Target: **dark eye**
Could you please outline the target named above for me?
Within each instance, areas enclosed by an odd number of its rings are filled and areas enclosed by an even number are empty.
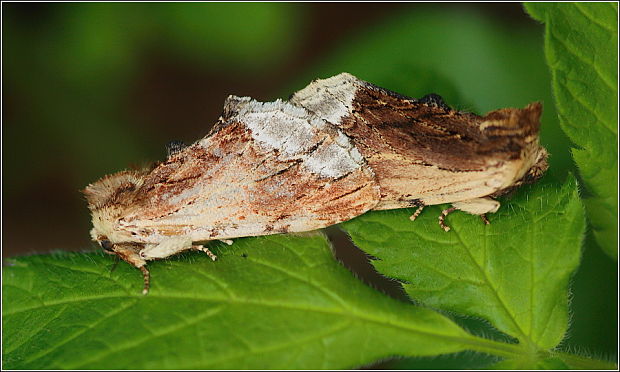
[[[102,248],[107,251],[112,252],[113,252],[113,243],[112,243],[108,240],[102,240],[99,242]]]

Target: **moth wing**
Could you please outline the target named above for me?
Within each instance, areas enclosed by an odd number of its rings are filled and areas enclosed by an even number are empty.
[[[314,230],[345,221],[372,209],[379,202],[379,189],[372,172],[349,139],[338,129],[304,109],[281,101],[262,103],[247,98],[229,97],[226,103],[222,121],[210,135],[172,156],[149,173],[137,194],[136,207],[120,221],[122,228],[130,231],[145,242],[176,235],[189,235],[196,241]]]
[[[419,100],[401,95],[363,81],[347,73],[343,73],[327,79],[315,81],[291,97],[291,102],[312,112],[339,127],[350,137],[375,173],[381,188],[382,198],[376,209],[403,208],[414,202],[421,202],[428,205],[472,199],[491,194],[510,185],[529,168],[528,159],[523,159],[526,145],[524,138],[538,134],[538,119],[540,115],[540,107],[529,107],[523,110],[513,109],[499,110],[484,117],[450,109],[438,95],[429,95]],[[487,126],[492,121],[496,125],[509,127],[510,133],[492,134]]]

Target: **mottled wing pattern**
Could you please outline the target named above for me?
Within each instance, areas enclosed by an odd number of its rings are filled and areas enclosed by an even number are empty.
[[[328,79],[314,81],[310,85],[292,96],[291,102],[307,109],[338,126],[350,137],[375,173],[381,188],[381,201],[375,209],[386,209],[399,208],[419,202],[429,205],[470,199],[490,195],[515,181],[530,166],[523,163],[523,152],[526,147],[526,137],[537,138],[540,104],[523,110],[505,109],[493,112],[484,117],[451,109],[436,95],[430,95],[420,100],[406,97],[363,81],[349,74],[344,73]]]
[[[353,218],[373,208],[379,201],[379,189],[373,174],[348,138],[339,130],[304,109],[284,102],[260,103],[247,98],[229,97],[217,129],[208,136],[170,157],[149,173],[135,195],[133,206],[120,221],[121,226],[143,242],[155,243],[168,236],[187,235],[196,241],[314,230]]]

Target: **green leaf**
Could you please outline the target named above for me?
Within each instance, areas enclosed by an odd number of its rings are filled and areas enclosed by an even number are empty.
[[[547,61],[552,74],[552,83],[561,126],[577,147],[572,152],[590,196],[584,203],[598,243],[611,257],[617,259],[617,223],[618,219],[617,178],[618,173],[617,132],[618,98],[617,83],[618,3],[527,3],[526,8],[533,17],[546,24],[545,50]]]
[[[530,359],[526,358],[520,359],[507,359],[488,367],[488,369],[519,370],[530,370],[534,369],[541,370],[566,370],[571,369],[559,357],[555,356],[542,359]]]
[[[486,226],[476,217],[457,211],[446,219],[453,230],[445,234],[436,223],[441,207],[427,208],[414,223],[407,218],[414,210],[399,210],[369,213],[341,225],[352,237],[354,243],[377,259],[373,263],[378,271],[390,277],[405,281],[404,288],[413,299],[431,307],[484,318],[500,330],[518,339],[530,351],[554,348],[564,337],[568,321],[568,279],[579,264],[584,227],[584,218],[575,180],[571,177],[563,186],[552,184],[527,187],[511,200],[505,201],[499,211],[489,217],[491,224]]]
[[[482,370],[499,360],[496,356],[479,353],[474,353],[470,351],[465,351],[454,354],[448,354],[430,357],[412,357],[392,360],[387,362],[380,366],[380,369],[397,370],[442,370],[446,371],[453,370]]]
[[[138,271],[123,263],[110,273],[111,257],[100,254],[63,254],[19,258],[3,271],[3,367],[9,369],[176,369],[229,368],[241,369],[270,368],[283,369],[350,368],[395,355],[431,355],[456,352],[485,342],[468,334],[447,318],[433,311],[395,300],[361,283],[335,260],[324,236],[300,237],[280,236],[239,239],[230,247],[221,244],[213,245],[220,259],[213,263],[204,255],[195,253],[151,264],[152,290],[146,297],[140,294],[142,282]]]
[[[572,369],[589,370],[618,370],[617,360],[617,356],[615,357],[615,361],[607,360],[601,360],[593,358],[589,356],[585,356],[572,354],[561,352],[553,353],[555,357],[560,359],[561,361]]]

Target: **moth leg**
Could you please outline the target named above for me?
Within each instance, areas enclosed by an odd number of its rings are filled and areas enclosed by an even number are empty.
[[[447,215],[455,210],[460,210],[472,214],[479,215],[485,224],[489,224],[490,223],[486,216],[486,213],[495,213],[499,209],[500,205],[498,201],[488,197],[481,198],[478,198],[457,202],[452,203],[452,207],[443,211],[439,218],[439,224],[445,231],[449,231],[451,229],[444,224],[444,220]]]
[[[423,203],[419,202],[417,204],[418,207],[416,211],[411,215],[409,219],[412,221],[414,221],[421,213],[425,206]]]
[[[457,209],[458,208],[452,207],[449,208],[444,210],[443,210],[438,219],[439,220],[439,224],[442,229],[447,232],[450,231],[451,228],[449,226],[445,225],[444,221],[446,216]]]
[[[457,202],[452,203],[452,206],[458,209],[471,214],[479,215],[483,215],[486,213],[495,213],[499,209],[500,205],[498,201],[493,199],[489,197],[479,198],[473,199]]]
[[[165,258],[178,253],[192,248],[192,243],[191,238],[180,236],[178,237],[172,237],[164,240],[158,244],[147,244],[140,252],[140,257],[146,260],[149,260]]]
[[[148,294],[150,287],[150,273],[146,267],[147,266],[142,266],[138,269],[140,269],[143,275],[143,279],[144,285],[142,293],[144,295]]]
[[[203,252],[207,254],[213,261],[215,261],[217,260],[217,256],[206,247],[203,245],[193,245],[192,248]]]
[[[233,240],[229,239],[220,239],[218,240],[228,245],[232,245],[233,244]]]
[[[119,245],[114,245],[113,250],[116,255],[128,263],[142,271],[144,284],[142,294],[146,295],[149,291],[150,285],[150,274],[146,266],[146,262],[141,256],[138,250],[135,246],[125,246],[121,244],[117,244]]]

